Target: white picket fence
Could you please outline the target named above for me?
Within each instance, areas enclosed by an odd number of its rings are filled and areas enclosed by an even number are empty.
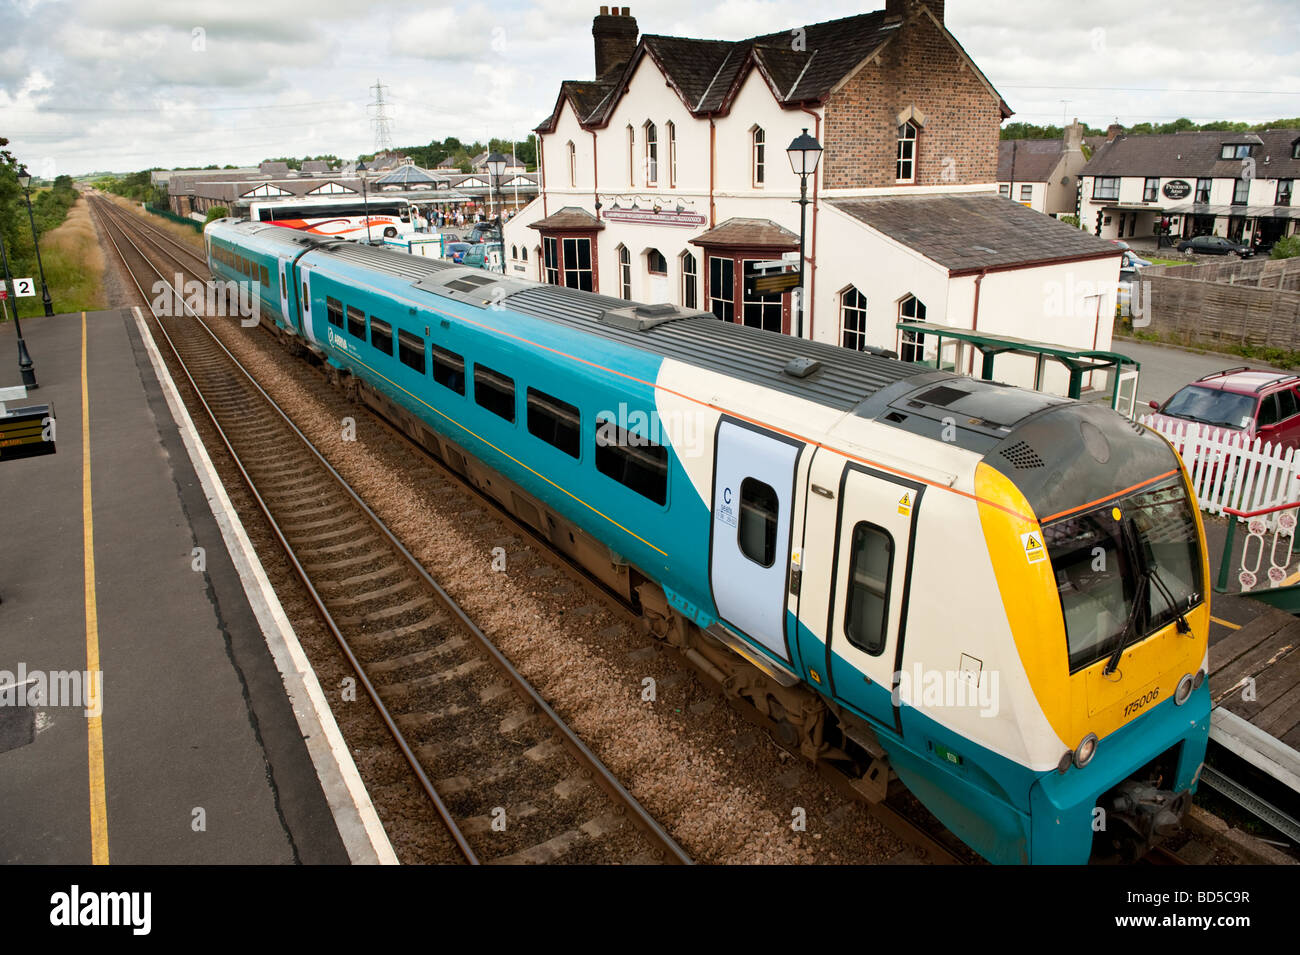
[[[1203,426],[1191,421],[1154,421],[1151,416],[1142,416],[1138,421],[1167,437],[1189,470],[1200,508],[1211,514],[1219,514],[1226,507],[1244,511],[1253,511],[1300,499],[1300,464],[1295,449],[1264,443],[1258,437],[1247,443],[1242,432],[1219,430],[1217,434],[1202,433]]]

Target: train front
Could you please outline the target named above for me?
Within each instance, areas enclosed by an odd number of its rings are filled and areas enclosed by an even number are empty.
[[[1040,864],[1133,859],[1177,827],[1191,800],[1205,755],[1211,705],[1208,681],[1209,573],[1204,534],[1193,491],[1177,455],[1163,438],[1105,408],[1073,402],[1054,406],[1021,422],[977,467],[981,517],[1018,654],[1046,723],[1061,754],[1057,768],[1036,774],[1029,797],[1029,861]]]

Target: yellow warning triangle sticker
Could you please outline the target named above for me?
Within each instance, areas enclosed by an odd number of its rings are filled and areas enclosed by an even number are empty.
[[[901,515],[909,515],[911,508],[910,491],[903,494],[898,503],[898,513]]]
[[[1046,559],[1046,552],[1039,534],[1032,531],[1021,535],[1022,543],[1028,563],[1033,564]]]

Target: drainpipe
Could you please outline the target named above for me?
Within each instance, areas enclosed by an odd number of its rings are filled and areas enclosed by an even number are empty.
[[[537,146],[536,155],[537,153],[539,181],[539,190],[543,199],[543,217],[547,216],[547,198],[545,186],[544,157],[544,137],[540,134],[536,134]]]
[[[595,130],[591,130],[590,133],[593,143],[593,199],[595,206],[595,211],[598,219],[600,212],[600,204],[598,192],[598,163],[597,140]]]
[[[714,193],[715,183],[716,143],[716,129],[714,119],[711,115],[709,119],[710,140],[709,185],[709,228],[711,229],[716,226],[716,217]]]
[[[815,340],[814,329],[814,297],[816,274],[817,223],[819,206],[818,200],[820,175],[826,158],[823,152],[822,161],[818,165],[818,171],[814,175],[812,233],[807,258],[809,269],[807,296],[803,311],[808,320],[808,338]],[[815,122],[815,138],[821,143],[821,133],[820,129],[821,115],[804,107],[800,108],[813,117]]]
[[[975,278],[975,289],[972,320],[972,332],[978,330],[978,321],[981,286],[982,281],[987,273],[987,269],[983,269]],[[974,357],[976,350],[972,344],[968,365],[968,370],[967,374],[973,376],[973,371]],[[939,355],[937,361],[941,365],[941,355]]]

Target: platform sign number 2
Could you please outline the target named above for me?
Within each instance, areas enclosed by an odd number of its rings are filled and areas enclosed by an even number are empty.
[[[36,294],[34,278],[14,278],[15,297],[34,297]]]

